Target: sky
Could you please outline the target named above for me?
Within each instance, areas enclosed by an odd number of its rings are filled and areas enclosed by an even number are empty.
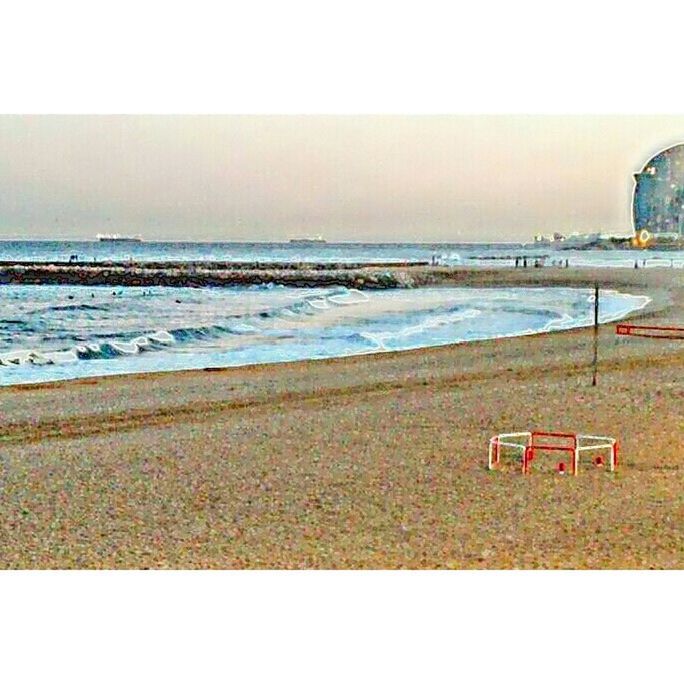
[[[0,238],[94,238],[97,233],[141,234],[145,239],[196,240],[278,240],[320,234],[329,241],[512,241],[529,239],[538,232],[631,232],[632,176],[659,150],[684,140],[684,116],[511,116],[501,115],[479,116],[101,116],[1,116],[0,121]]]

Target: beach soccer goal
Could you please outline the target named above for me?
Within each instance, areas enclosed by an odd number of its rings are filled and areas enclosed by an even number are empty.
[[[540,453],[554,453],[563,455],[563,459],[557,463],[556,469],[559,474],[578,474],[582,457],[590,457],[593,465],[598,468],[606,466],[610,472],[614,472],[618,465],[618,441],[610,437],[560,432],[538,431],[528,431],[524,432],[502,433],[494,436],[489,440],[488,461],[489,470],[497,469],[503,461],[516,462],[524,475],[530,474],[533,462]]]

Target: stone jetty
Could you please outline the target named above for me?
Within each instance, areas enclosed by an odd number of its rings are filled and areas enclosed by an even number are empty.
[[[428,262],[392,263],[377,264],[347,263],[198,262],[106,262],[94,263],[44,262],[0,262],[0,284],[139,286],[212,287],[264,284],[268,283],[298,287],[339,286],[361,289],[380,289],[412,287],[418,284],[413,274],[427,266]]]

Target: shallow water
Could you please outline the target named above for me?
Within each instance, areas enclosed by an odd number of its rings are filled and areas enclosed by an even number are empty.
[[[0,385],[137,372],[228,366],[332,357],[435,346],[457,342],[525,334],[590,325],[593,319],[593,292],[585,289],[559,288],[433,288],[363,292],[341,288],[302,289],[273,286],[192,289],[186,288],[126,288],[16,285],[0,287]],[[616,320],[647,304],[649,298],[602,290],[600,305],[600,321]]]

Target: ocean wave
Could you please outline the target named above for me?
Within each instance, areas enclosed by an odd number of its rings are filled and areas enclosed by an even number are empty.
[[[451,265],[456,265],[462,263],[462,258],[460,254],[456,252],[451,252],[447,253],[442,253],[439,257],[439,261],[442,263],[447,263]]]
[[[80,335],[67,330],[42,334],[42,343],[73,340],[79,343],[67,348],[48,350],[33,349],[12,351],[0,355],[0,366],[21,366],[27,364],[46,365],[132,356],[169,347],[221,339],[227,336],[241,336],[268,333],[271,338],[288,339],[294,335],[284,330],[273,335],[270,328],[265,329],[263,325],[272,321],[293,321],[306,319],[333,308],[366,301],[367,297],[358,291],[341,288],[332,288],[321,293],[308,294],[284,305],[263,310],[258,312],[228,315],[222,323],[164,329],[155,332],[143,331],[129,331],[124,335],[111,332],[92,332],[89,340],[83,340]],[[41,314],[47,311],[87,311],[102,310],[99,306],[85,303],[44,307],[38,310]],[[268,284],[257,286],[261,290],[286,289],[282,286]],[[24,323],[18,319],[15,323]]]
[[[56,305],[43,308],[43,312],[52,311],[100,311],[108,309],[110,305],[107,303],[99,304],[77,303],[72,304]]]
[[[99,312],[108,310],[114,302],[104,302],[92,303],[77,302],[68,304],[53,304],[36,308],[31,310],[24,311],[24,315],[43,316],[48,315],[54,312],[72,313],[85,312]]]
[[[397,343],[400,348],[402,339],[421,336],[437,328],[443,328],[469,319],[473,319],[482,315],[482,310],[476,308],[468,309],[460,309],[450,312],[444,312],[439,315],[427,316],[417,324],[402,327],[394,330],[376,331],[364,331],[361,335],[364,339],[371,342],[379,349],[388,350],[393,349],[397,346],[391,343]],[[461,341],[462,338],[454,338],[454,341]]]

